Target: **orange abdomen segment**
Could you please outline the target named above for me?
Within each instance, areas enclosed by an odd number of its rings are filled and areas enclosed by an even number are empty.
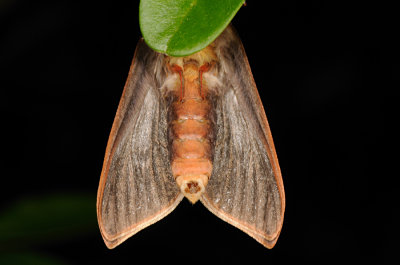
[[[210,160],[208,159],[187,159],[175,158],[172,164],[172,171],[178,176],[200,175],[204,175],[209,177],[209,172],[213,171],[212,170],[212,164]]]
[[[173,68],[180,74],[181,83],[176,86],[174,90],[174,101],[172,105],[172,115],[173,119],[170,123],[170,127],[172,139],[171,165],[173,175],[181,189],[183,193],[192,203],[196,202],[204,191],[212,171],[212,165],[211,156],[213,146],[211,142],[212,134],[212,126],[210,120],[211,111],[209,103],[207,99],[207,87],[202,83],[201,76],[202,68],[195,63],[191,61],[183,64],[183,68],[175,65]]]
[[[183,139],[183,138],[188,139],[203,139],[207,137],[210,130],[210,125],[208,121],[206,121],[200,122],[199,120],[189,119],[185,119],[187,120],[175,121],[172,124],[172,130],[174,134],[174,138]]]

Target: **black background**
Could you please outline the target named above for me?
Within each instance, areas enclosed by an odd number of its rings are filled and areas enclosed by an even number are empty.
[[[262,263],[274,264],[305,260],[318,262],[375,261],[379,264],[389,261],[398,244],[393,232],[395,210],[390,203],[395,197],[389,184],[394,175],[387,172],[386,154],[384,150],[387,126],[384,116],[386,89],[392,89],[400,67],[392,36],[396,35],[393,7],[346,1],[248,1],[232,21],[243,42],[269,120],[281,166],[285,186],[287,205],[283,229],[275,249],[268,250],[244,233],[217,218],[198,203],[193,206],[185,200],[166,218],[142,231],[112,251],[106,248],[98,230],[95,212],[96,193],[107,140],[137,42],[140,37],[137,1],[38,1],[7,0],[0,3],[0,73],[2,152],[0,210],[5,215],[15,202],[54,194],[86,194],[93,202],[89,231],[62,239],[54,232],[55,237],[19,247],[19,242],[0,248],[0,256],[12,253],[34,253],[42,257],[48,256],[65,264],[133,264],[140,262],[213,263]]]

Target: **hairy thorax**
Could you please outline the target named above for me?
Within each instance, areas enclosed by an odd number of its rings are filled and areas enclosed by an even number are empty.
[[[202,51],[186,57],[166,57],[168,69],[168,75],[172,78],[173,82],[168,88],[169,92],[168,95],[172,97],[172,101],[170,109],[169,123],[171,150],[171,162],[172,172],[175,179],[182,192],[192,203],[196,202],[204,191],[212,172],[212,161],[214,129],[214,115],[211,98],[213,93],[208,85],[204,75],[209,76],[215,74],[216,56],[211,45]]]

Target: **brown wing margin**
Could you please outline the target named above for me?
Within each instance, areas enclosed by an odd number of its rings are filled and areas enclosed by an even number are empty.
[[[166,104],[161,97],[159,88],[163,85],[164,77],[162,55],[153,51],[141,40],[138,44],[136,50],[108,141],[97,196],[97,213],[100,230],[107,247],[113,248],[144,228],[158,221],[170,213],[183,198],[171,174],[169,159],[164,159],[169,156],[167,137],[167,115]]]
[[[283,183],[275,149],[268,123],[248,62],[244,49],[239,38],[232,27],[228,27],[216,41],[215,46],[220,62],[220,93],[215,100],[217,118],[215,150],[212,174],[201,201],[210,211],[225,221],[244,231],[266,247],[271,249],[275,244],[282,228],[285,205],[285,199]]]

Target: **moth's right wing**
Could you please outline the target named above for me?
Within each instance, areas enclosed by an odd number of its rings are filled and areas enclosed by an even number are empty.
[[[253,79],[244,49],[239,38],[234,31],[232,27],[228,27],[215,42],[216,48],[220,63],[219,82],[209,82],[220,86],[215,90],[220,91],[215,102],[217,116],[216,121],[216,137],[213,164],[213,171],[201,200],[204,205],[212,212],[225,221],[244,231],[266,247],[271,249],[275,244],[282,228],[285,205],[285,199],[283,183],[279,166],[267,119]]]
[[[108,141],[97,197],[97,213],[100,230],[107,247],[114,248],[128,238],[144,228],[163,218],[176,207],[183,197],[171,173],[168,147],[167,108],[159,89],[163,83],[163,56],[153,51],[141,40],[138,44],[129,74]]]

